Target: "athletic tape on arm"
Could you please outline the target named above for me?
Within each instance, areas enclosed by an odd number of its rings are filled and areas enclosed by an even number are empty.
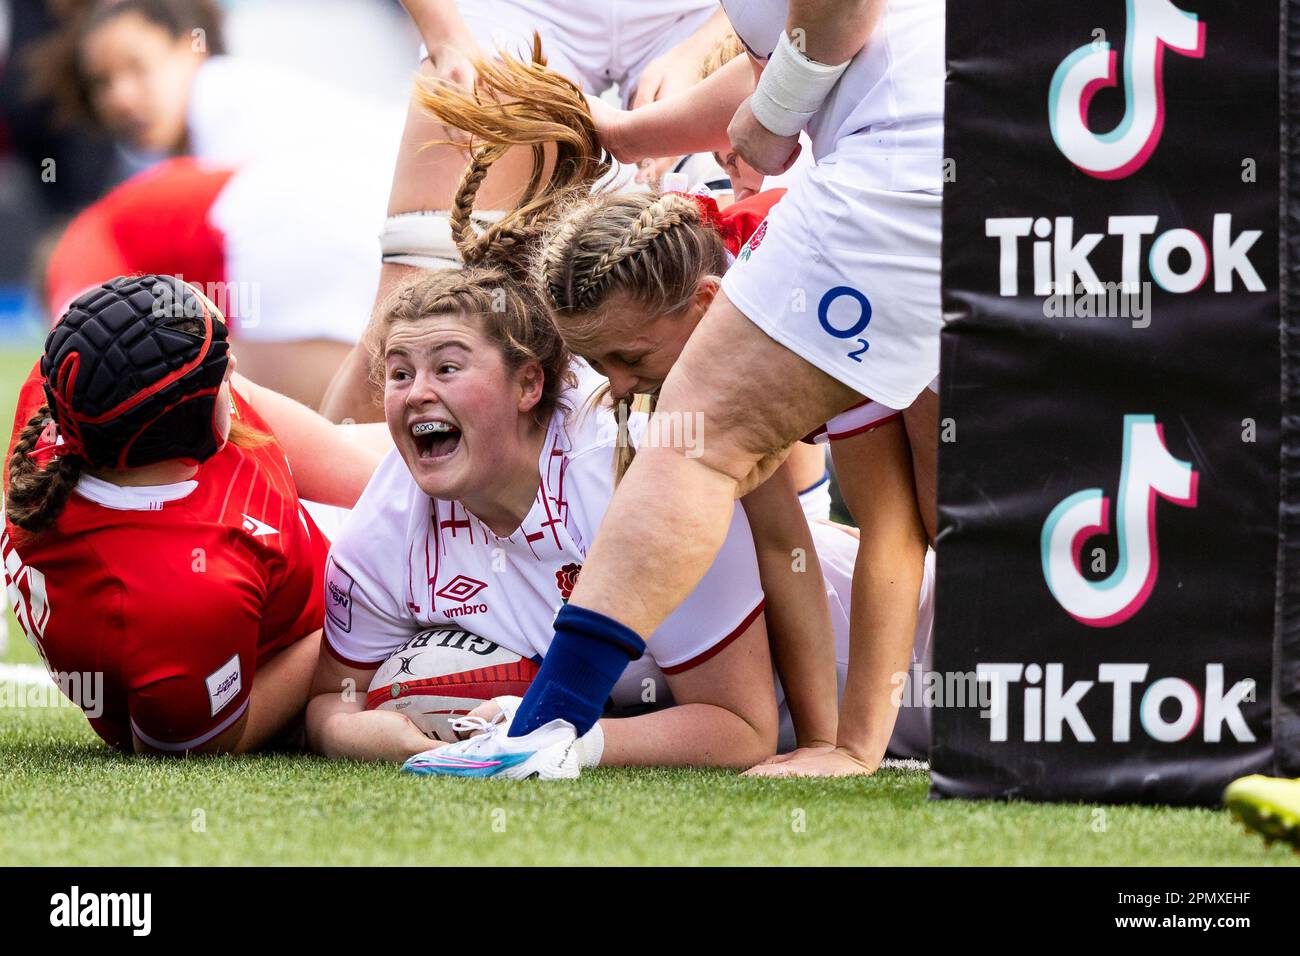
[[[799,133],[817,112],[851,61],[832,66],[813,61],[794,48],[787,34],[783,31],[776,47],[764,68],[750,103],[753,114],[760,124],[777,135],[789,136]]]
[[[415,211],[388,216],[380,236],[383,262],[412,266],[427,269],[461,268],[462,261],[451,232],[449,211]],[[504,213],[499,211],[476,212],[472,217],[475,225],[481,228],[501,219]]]

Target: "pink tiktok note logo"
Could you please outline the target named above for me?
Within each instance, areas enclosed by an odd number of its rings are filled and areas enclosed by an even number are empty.
[[[1187,507],[1196,507],[1198,475],[1190,463],[1175,458],[1165,446],[1162,427],[1152,415],[1126,415],[1117,515],[1118,563],[1108,577],[1094,581],[1083,576],[1081,553],[1088,539],[1110,530],[1110,502],[1100,488],[1087,489],[1068,496],[1051,511],[1043,527],[1041,537],[1041,563],[1048,588],[1064,610],[1081,623],[1097,628],[1114,626],[1132,617],[1143,606],[1155,585],[1158,572],[1158,549],[1156,533],[1156,497]]]
[[[1177,8],[1171,0],[1127,0],[1124,82],[1125,114],[1117,127],[1103,134],[1091,130],[1087,114],[1093,97],[1103,87],[1114,87],[1119,83],[1117,54],[1109,42],[1102,39],[1073,51],[1059,64],[1051,83],[1049,97],[1049,121],[1054,142],[1067,159],[1084,172],[1100,179],[1113,180],[1129,176],[1142,167],[1154,151],[1164,128],[1165,110],[1163,59],[1165,47],[1192,58],[1203,58],[1205,49],[1205,24],[1195,15]]]

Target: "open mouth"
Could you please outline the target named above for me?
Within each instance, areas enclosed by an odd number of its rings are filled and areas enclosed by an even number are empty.
[[[435,461],[449,457],[458,449],[462,433],[458,427],[447,422],[435,421],[414,423],[411,427],[411,433],[414,439],[419,460]]]

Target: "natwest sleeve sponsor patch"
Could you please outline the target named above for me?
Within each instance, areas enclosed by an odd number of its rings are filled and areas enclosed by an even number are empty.
[[[242,688],[242,673],[239,655],[236,653],[218,669],[204,679],[210,702],[211,715],[214,716],[239,695]]]
[[[342,631],[346,633],[351,632],[352,622],[352,593],[355,583],[353,578],[345,571],[340,568],[331,557],[328,562],[326,574],[325,610],[331,622]]]

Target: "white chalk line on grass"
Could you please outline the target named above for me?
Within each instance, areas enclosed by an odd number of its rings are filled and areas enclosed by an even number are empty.
[[[930,767],[928,761],[906,758],[886,758],[882,762],[882,768],[919,771],[929,771]]]
[[[49,685],[53,683],[52,678],[42,666],[30,664],[10,664],[0,663],[0,683],[12,683],[22,685]],[[928,761],[909,759],[886,758],[882,762],[882,767],[886,768],[917,771],[926,771],[930,770]]]

